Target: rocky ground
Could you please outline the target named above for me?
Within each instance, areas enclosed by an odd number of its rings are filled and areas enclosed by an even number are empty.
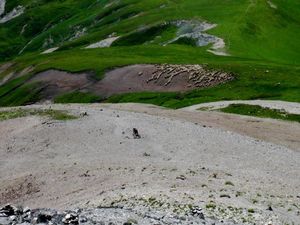
[[[273,120],[253,119],[236,115],[227,115],[215,112],[193,112],[163,109],[158,107],[135,104],[113,105],[105,104],[92,105],[59,105],[29,106],[24,108],[50,108],[60,110],[66,110],[80,118],[62,122],[36,116],[0,121],[0,204],[4,205],[8,203],[30,207],[32,209],[9,209],[5,208],[0,211],[0,224],[34,223],[63,224],[193,224],[299,224],[300,220],[299,172],[300,150],[299,124]],[[236,121],[239,126],[232,125],[232,121]],[[269,136],[278,135],[274,140]],[[278,128],[281,133],[275,133]]]
[[[217,221],[210,218],[205,218],[201,208],[195,207],[191,207],[186,210],[184,214],[179,215],[177,213],[154,210],[148,207],[131,208],[123,207],[99,207],[91,209],[80,209],[61,211],[43,208],[44,209],[34,209],[18,207],[10,205],[5,205],[0,211],[0,224],[4,225],[17,224],[23,225],[36,224],[59,224],[63,225],[67,224],[71,224],[75,225],[80,224],[88,225],[92,224],[109,225],[115,225],[119,224],[124,225],[130,225],[139,224],[143,225],[154,224],[213,224],[234,224],[232,223]]]
[[[178,40],[181,38],[189,38],[195,41],[196,42],[196,46],[206,46],[210,44],[212,44],[211,48],[206,51],[208,51],[216,55],[224,56],[228,56],[229,55],[226,51],[225,43],[223,39],[213,35],[205,33],[209,30],[214,28],[218,25],[216,24],[211,24],[206,22],[195,20],[181,20],[177,21],[174,21],[170,23],[174,25],[179,28],[178,29],[177,33],[177,37],[171,40],[170,40],[166,43],[164,43],[164,45],[169,44]]]

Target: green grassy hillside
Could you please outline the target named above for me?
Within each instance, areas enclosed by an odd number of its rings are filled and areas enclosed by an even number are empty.
[[[75,72],[82,71],[93,71],[100,80],[105,70],[120,66],[139,63],[147,63],[206,64],[210,67],[217,68],[234,73],[236,77],[234,81],[217,87],[202,89],[183,94],[175,93],[137,93],[114,96],[105,101],[116,102],[124,102],[131,101],[152,103],[176,108],[196,103],[226,99],[278,99],[300,102],[300,2],[296,0],[146,0],[122,0],[118,1],[100,0],[11,0],[6,3],[5,13],[9,12],[18,5],[25,6],[25,13],[5,23],[0,24],[0,65],[10,61],[15,65],[0,73],[0,79],[4,77],[11,72],[19,71],[30,66],[34,66],[34,70],[13,79],[0,86],[0,105],[15,105],[31,103],[38,100],[41,87],[37,84],[30,85],[23,83],[37,72],[53,68]],[[206,51],[212,46],[196,47],[188,40],[179,41],[175,44],[161,46],[164,42],[173,38],[176,34],[177,29],[169,22],[178,20],[190,20],[205,21],[218,25],[207,32],[225,40],[225,50],[231,56],[218,56]],[[122,37],[109,48],[83,49],[88,45],[107,38],[111,34]],[[53,47],[60,47],[55,53],[41,55],[40,52]]]

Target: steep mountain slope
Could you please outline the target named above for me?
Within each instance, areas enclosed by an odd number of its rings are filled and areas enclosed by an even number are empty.
[[[235,80],[223,85],[206,89],[196,90],[183,94],[171,93],[146,93],[112,96],[109,101],[135,101],[148,102],[173,107],[220,99],[232,99],[267,98],[300,101],[299,89],[300,85],[299,71],[300,59],[300,3],[295,0],[228,0],[224,1],[218,0],[101,0],[86,0],[82,1],[68,0],[61,1],[55,0],[12,0],[7,2],[2,0],[0,4],[4,5],[2,15],[0,6],[0,60],[3,64],[0,68],[0,105],[11,105],[26,104],[44,99],[42,91],[46,86],[39,83],[27,82],[29,78],[41,71],[55,68],[72,72],[89,71],[94,79],[101,79],[106,70],[125,65],[147,63],[205,64],[212,69],[226,71],[235,74]],[[20,9],[16,17],[7,20],[3,18]],[[7,61],[11,62],[13,66],[7,67]],[[80,89],[75,91],[88,92]]]

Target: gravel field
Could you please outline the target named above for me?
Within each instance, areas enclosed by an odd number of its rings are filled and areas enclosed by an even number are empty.
[[[134,104],[115,105],[105,104],[94,104],[90,105],[35,105],[22,108],[49,108],[68,111],[75,115],[79,115],[79,119],[64,121],[54,121],[48,118],[35,116],[13,119],[0,122],[0,204],[9,203],[37,208],[54,208],[60,210],[82,208],[93,209],[107,207],[131,209],[138,215],[144,215],[149,211],[156,215],[160,213],[172,213],[181,216],[178,225],[198,221],[189,218],[187,211],[196,207],[201,208],[201,213],[209,220],[224,221],[228,224],[300,224],[300,171],[299,132],[299,124],[260,119],[255,123],[247,117],[210,112],[188,112],[177,110],[168,110],[153,106]],[[270,131],[278,127],[287,135],[294,131],[295,139],[289,142],[285,135],[277,142],[268,137],[279,133],[263,133],[264,124]],[[234,119],[243,126],[245,130],[240,130],[229,122]],[[148,219],[140,224],[158,224]],[[137,128],[140,138],[133,134],[133,128]],[[256,124],[258,136],[254,137],[255,130],[252,124]],[[161,219],[159,224],[171,224]],[[249,125],[248,136],[245,129]],[[122,210],[123,216],[128,214]]]

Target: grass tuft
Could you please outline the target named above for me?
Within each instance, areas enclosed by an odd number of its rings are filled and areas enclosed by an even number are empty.
[[[13,119],[21,117],[32,116],[46,116],[51,118],[55,120],[62,120],[60,121],[76,119],[77,117],[73,115],[71,115],[64,111],[48,109],[47,110],[33,109],[14,109],[16,110],[4,111],[0,111],[0,121],[8,120],[9,119]]]
[[[91,93],[85,93],[77,91],[76,92],[72,92],[64,94],[57,96],[54,100],[55,103],[92,103],[99,102],[101,101],[101,97]]]
[[[225,184],[226,185],[234,186],[234,184],[230,181],[226,181]]]

